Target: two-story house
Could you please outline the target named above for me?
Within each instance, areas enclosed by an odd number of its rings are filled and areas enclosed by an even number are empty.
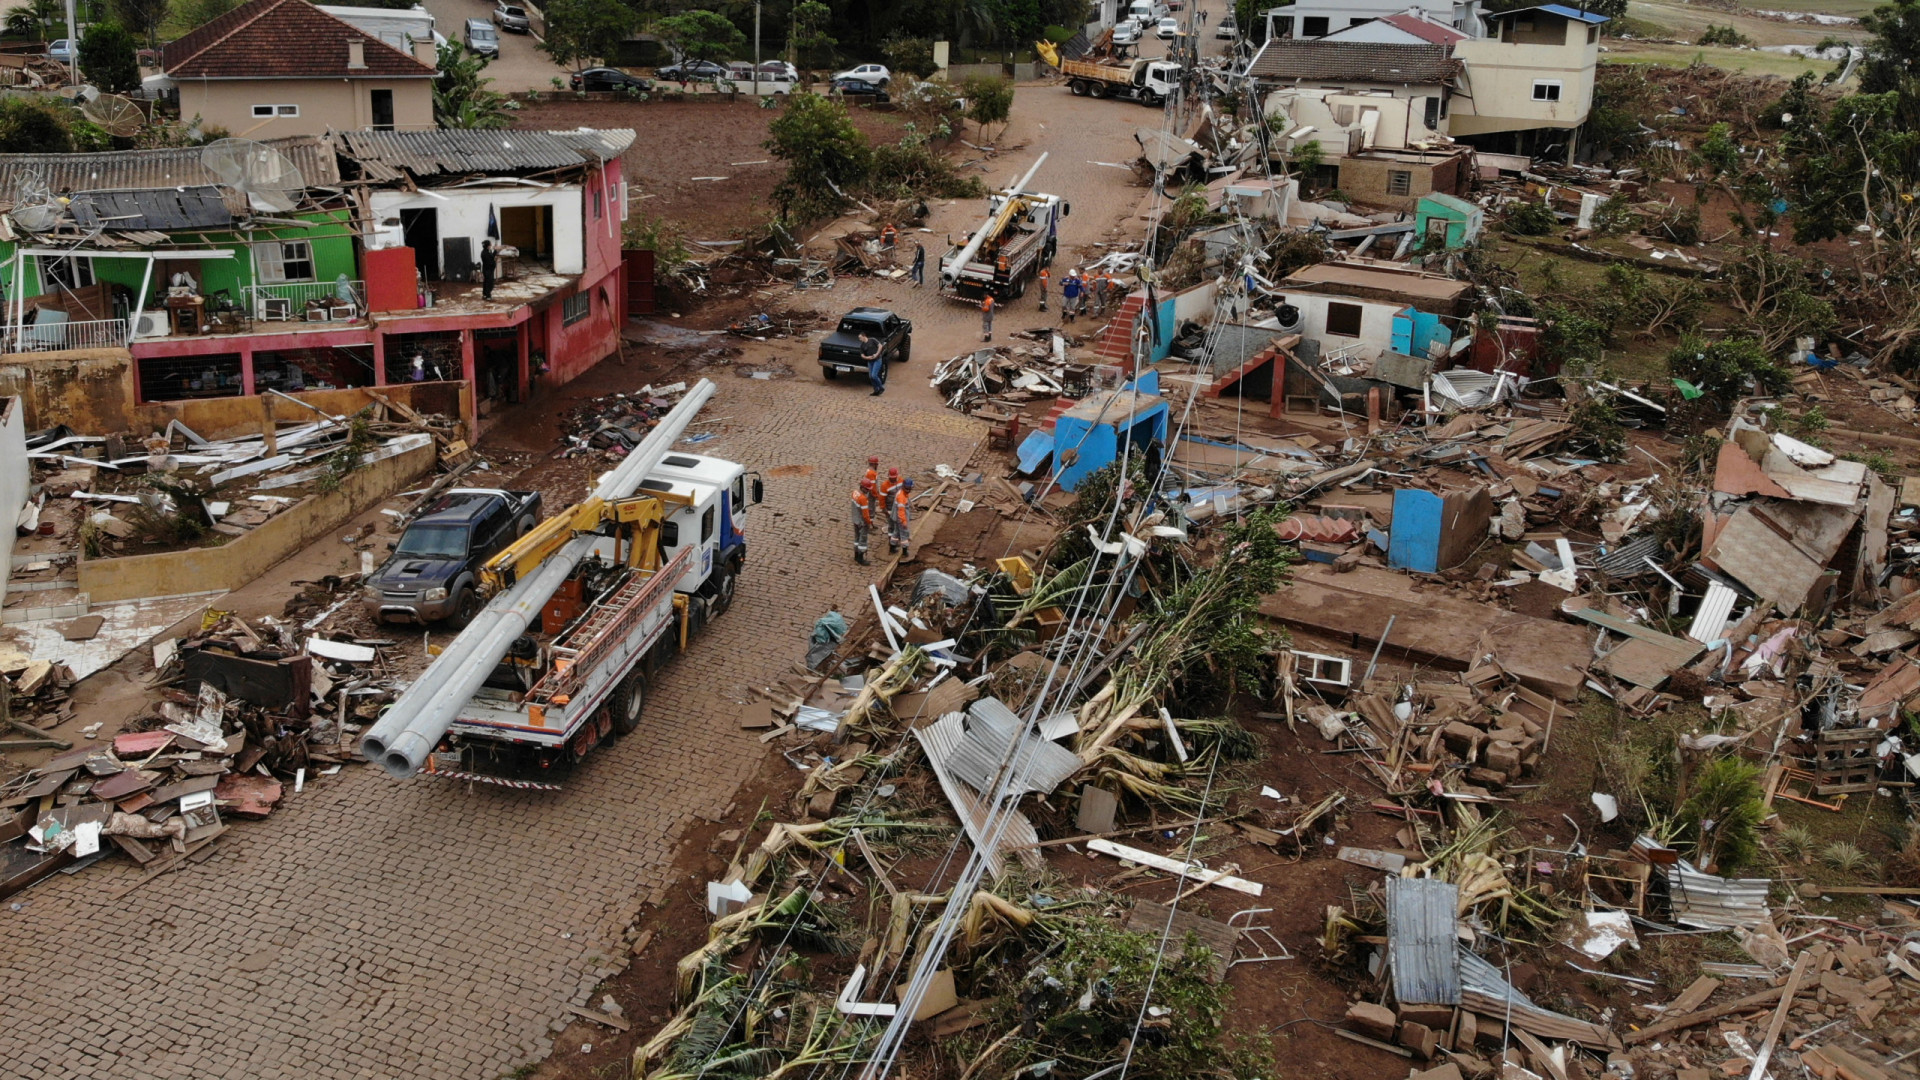
[[[1570,160],[1575,153],[1574,132],[1587,118],[1591,109],[1599,49],[1599,30],[1608,17],[1566,6],[1551,4],[1483,16],[1488,34],[1453,45],[1453,56],[1462,63],[1462,72],[1447,131],[1483,150],[1537,155],[1550,152]]]
[[[35,427],[74,417],[93,430],[120,430],[112,415],[150,402],[432,381],[464,381],[475,431],[502,406],[525,398],[537,382],[562,383],[618,351],[626,297],[620,233],[627,203],[620,162],[631,130],[354,132],[260,143],[300,172],[306,185],[268,206],[238,190],[195,149],[72,155],[0,155],[0,282],[7,298],[0,336],[0,393],[20,393],[37,411]],[[485,296],[477,257],[489,239],[501,250],[492,296]]]
[[[437,55],[432,40],[411,41],[402,49],[303,0],[251,0],[169,43],[162,49],[163,89],[178,95],[180,114],[242,137],[259,139],[357,129],[412,130],[433,128],[432,83],[437,70]]]

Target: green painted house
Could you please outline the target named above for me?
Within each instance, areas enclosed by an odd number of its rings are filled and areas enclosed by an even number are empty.
[[[1430,193],[1421,197],[1417,203],[1415,220],[1416,236],[1423,242],[1439,241],[1447,251],[1463,247],[1476,242],[1484,226],[1485,214],[1481,207],[1454,196],[1442,193]]]

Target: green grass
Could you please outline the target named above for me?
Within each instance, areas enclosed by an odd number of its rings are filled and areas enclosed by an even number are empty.
[[[1698,61],[1725,70],[1770,75],[1789,80],[1806,70],[1822,76],[1836,67],[1832,62],[1768,52],[1717,47],[1683,46],[1634,41],[1614,41],[1606,58],[1609,62],[1657,64],[1684,68]]]

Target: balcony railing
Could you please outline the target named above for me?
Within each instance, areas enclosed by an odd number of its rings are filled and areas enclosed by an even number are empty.
[[[342,298],[338,282],[318,282],[251,285],[242,290],[246,312],[256,322],[285,321],[290,322],[356,321],[364,317],[366,310],[365,281],[355,280],[346,283],[352,300]]]
[[[9,321],[0,332],[0,352],[10,353],[85,349],[124,348],[128,342],[127,319],[69,321],[58,317],[61,313],[42,310],[35,313],[35,321],[20,327]]]

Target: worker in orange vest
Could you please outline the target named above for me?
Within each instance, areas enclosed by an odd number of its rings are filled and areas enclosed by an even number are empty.
[[[880,459],[876,456],[869,456],[867,467],[861,482],[861,486],[871,489],[877,489],[879,479],[878,468]]]
[[[891,222],[890,222],[885,224],[881,232],[881,238],[884,249],[890,252],[895,248],[897,240],[897,231]]]
[[[1038,271],[1037,278],[1039,293],[1039,311],[1047,311],[1047,297],[1050,274],[1048,269],[1044,266]]]
[[[896,488],[889,506],[888,519],[890,550],[898,550],[902,562],[909,560],[910,520],[910,503],[914,482],[909,477]]]
[[[983,297],[981,302],[983,341],[991,342],[993,333],[993,316],[995,301],[992,293],[988,292]]]
[[[856,563],[866,565],[869,536],[873,521],[873,508],[872,487],[863,482],[852,495],[854,548]]]

